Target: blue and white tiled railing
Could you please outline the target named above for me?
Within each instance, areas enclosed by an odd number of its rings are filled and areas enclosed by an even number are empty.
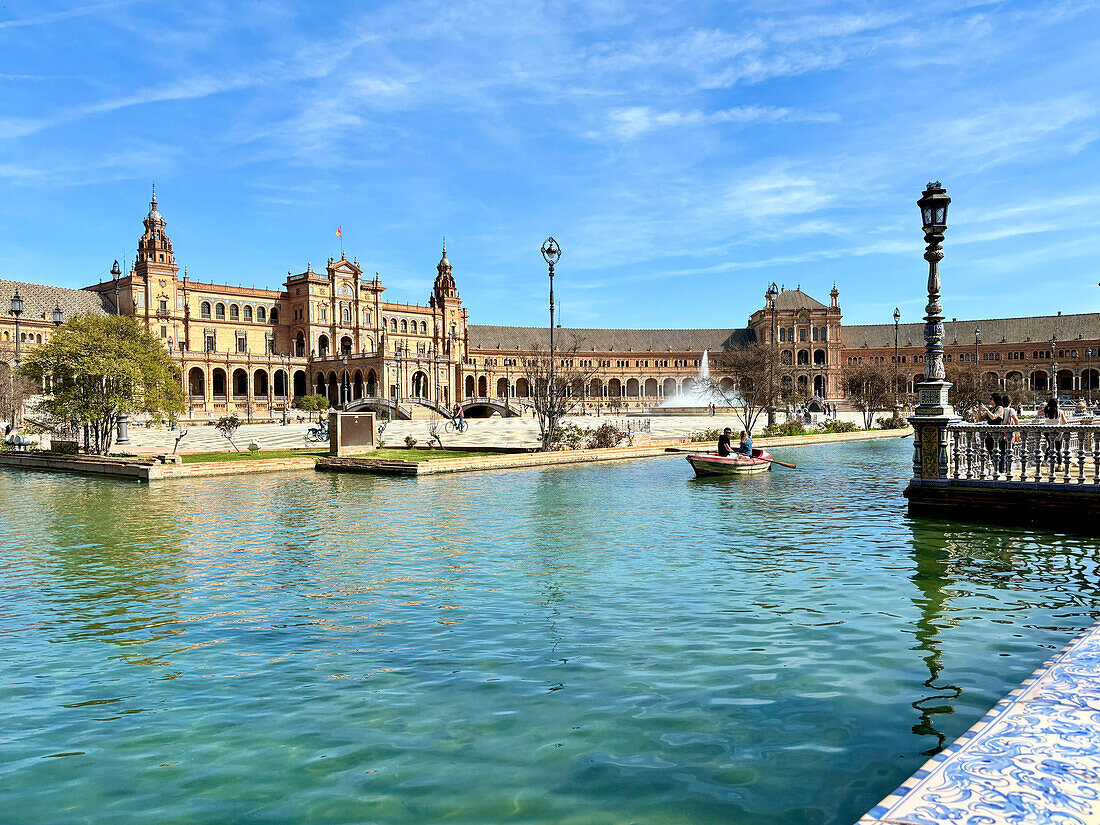
[[[983,719],[932,759],[859,821],[859,825],[1080,825],[1100,824],[1100,623],[1079,636],[997,704]]]

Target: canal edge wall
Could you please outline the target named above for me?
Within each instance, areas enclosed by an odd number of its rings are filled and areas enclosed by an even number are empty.
[[[859,820],[857,825],[925,825],[980,821],[992,825],[1023,823],[1100,823],[1100,622],[1078,635],[999,702],[983,718],[923,766]]]

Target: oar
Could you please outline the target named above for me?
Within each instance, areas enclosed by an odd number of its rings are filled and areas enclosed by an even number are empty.
[[[793,469],[797,469],[795,464],[783,462],[773,458],[771,459],[762,459],[769,461],[774,464],[778,464],[778,465]]]

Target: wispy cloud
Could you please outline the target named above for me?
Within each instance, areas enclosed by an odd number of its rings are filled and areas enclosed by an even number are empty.
[[[606,132],[620,140],[630,140],[652,131],[690,126],[701,126],[718,124],[789,123],[797,122],[810,123],[836,122],[840,117],[833,113],[821,113],[803,112],[784,107],[764,106],[741,106],[707,112],[698,109],[657,111],[648,106],[633,106],[613,109],[608,113]],[[592,132],[590,136],[597,137],[602,133]]]
[[[65,21],[75,18],[96,14],[107,10],[136,3],[140,0],[115,0],[117,1],[75,7],[70,9],[36,15],[24,18],[5,20],[0,20],[0,30],[46,25]]]

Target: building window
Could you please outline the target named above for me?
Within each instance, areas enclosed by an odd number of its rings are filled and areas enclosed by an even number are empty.
[[[327,320],[327,307],[323,306],[319,306],[319,316],[320,320]]]
[[[160,311],[166,313],[168,309],[167,300],[159,300],[159,307]]]
[[[421,334],[426,334],[427,332],[427,327],[426,322],[422,321],[420,323],[420,330]]]
[[[215,339],[213,335],[205,335],[205,352],[211,352],[215,351]]]
[[[253,319],[253,311],[251,306],[245,305],[243,308],[243,320],[250,323]]]
[[[200,307],[200,317],[208,319],[211,317],[211,306],[209,302],[203,301]]]
[[[236,304],[232,304],[229,309],[229,316],[230,320],[234,321],[238,321],[240,315],[239,308]]]
[[[406,332],[408,331],[407,322],[405,319],[401,319],[401,332],[405,333]]]
[[[279,319],[279,312],[277,307],[273,307],[270,312],[270,323],[274,324],[278,323]]]
[[[238,335],[236,339],[236,351],[239,353],[245,353],[247,350],[247,340],[246,336]]]
[[[782,343],[786,341],[786,331],[784,327],[779,330],[779,339]]]
[[[807,330],[804,328],[799,328],[799,340],[802,342],[806,342],[807,338]]]
[[[350,310],[345,306],[342,311],[342,315],[343,323],[348,324],[350,323]]]
[[[266,311],[264,307],[261,306],[256,308],[256,317],[258,322],[262,323],[266,321]]]
[[[225,307],[223,303],[218,303],[215,307],[215,317],[220,320],[225,320]]]
[[[167,338],[167,327],[165,326],[161,326],[160,329],[160,337],[163,339]]]

